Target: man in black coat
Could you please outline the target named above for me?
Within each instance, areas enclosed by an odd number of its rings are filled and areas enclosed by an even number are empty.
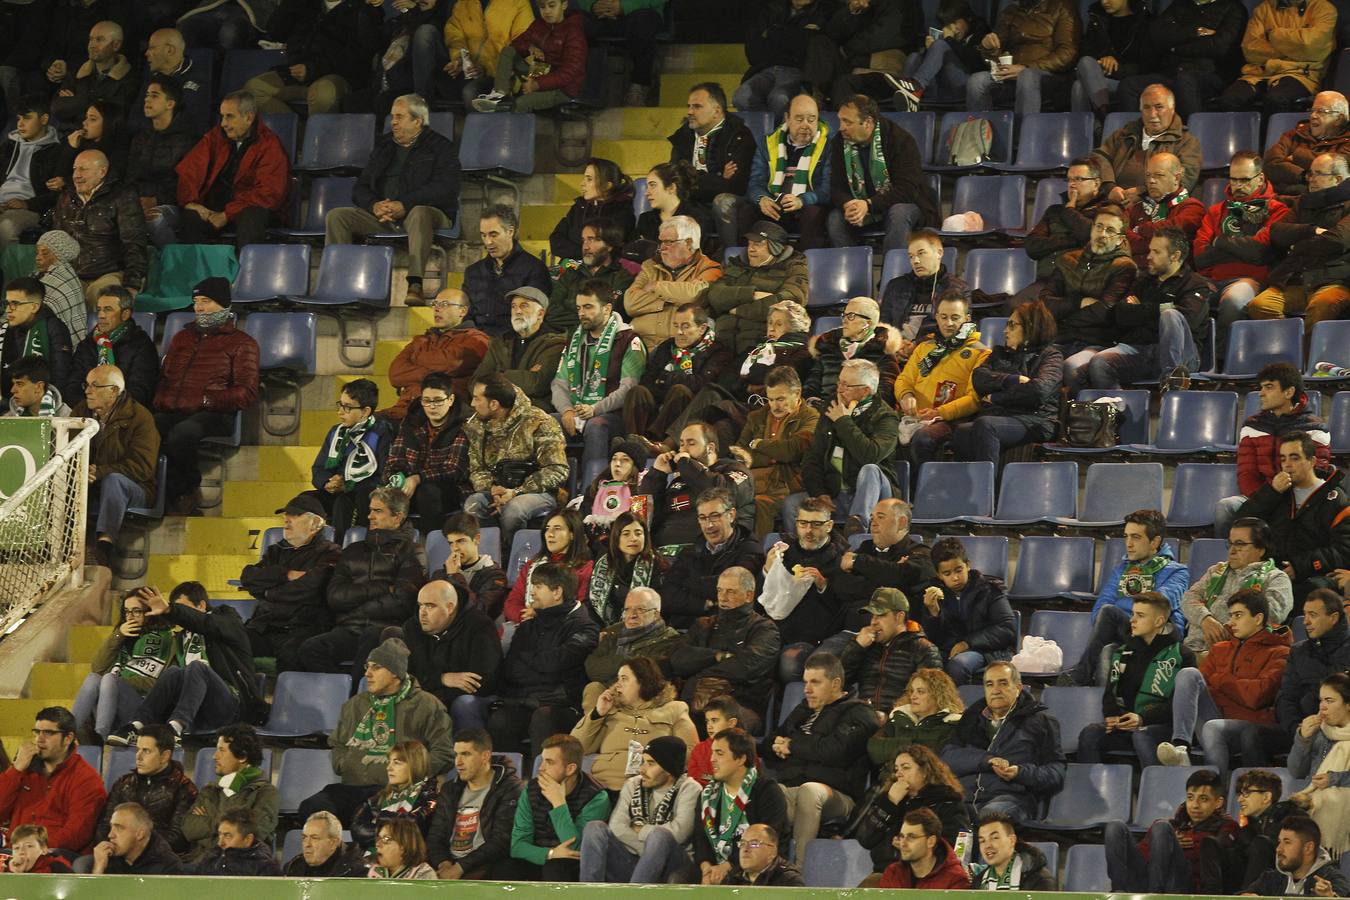
[[[697,544],[700,531],[710,544],[721,544],[726,536],[719,533],[716,539],[710,538],[697,509],[711,490],[726,491],[735,526],[753,529],[755,514],[753,481],[747,469],[732,458],[721,458],[716,428],[696,421],[686,426],[679,434],[679,449],[659,453],[640,483],[639,492],[653,498],[650,515],[654,544],[660,546]]]
[[[705,802],[711,817],[698,816],[692,842],[694,866],[679,880],[705,884],[722,884],[741,871],[740,842],[753,836],[749,828],[728,827],[734,815],[729,807],[734,800],[746,825],[769,825],[781,841],[786,841],[792,830],[782,787],[760,767],[753,738],[741,727],[725,728],[711,739],[712,780],[705,790]],[[745,798],[743,803],[738,799],[742,794]]]
[[[341,821],[332,812],[321,810],[310,815],[303,826],[301,842],[302,852],[286,863],[283,874],[290,878],[333,878],[340,877],[367,878],[363,847],[344,843],[342,836],[343,829]]]
[[[709,208],[718,194],[729,193],[740,196],[747,192],[755,150],[754,135],[740,118],[727,113],[727,99],[721,86],[713,81],[694,85],[689,92],[685,123],[667,138],[672,147],[670,160],[672,164],[682,160],[690,163],[698,174],[696,185],[689,199]]]
[[[800,86],[802,70],[810,39],[827,28],[835,8],[832,0],[775,0],[764,4],[746,33],[745,52],[749,66],[732,98],[733,105],[739,110],[768,108],[777,120],[782,117]]]
[[[943,262],[944,249],[940,235],[934,231],[925,229],[909,234],[908,249],[911,270],[884,284],[880,310],[881,322],[893,326],[913,342],[929,337],[936,331],[936,306],[939,298],[955,294],[970,298],[970,286],[953,271],[949,272]],[[919,319],[912,328],[909,323],[915,319]]]
[[[810,577],[812,581],[807,591],[785,617],[778,603],[771,603],[767,596],[760,597],[765,609],[778,622],[784,650],[780,659],[779,680],[784,683],[800,680],[806,660],[823,640],[839,632],[844,627],[845,601],[833,591],[833,578],[838,573],[840,557],[849,549],[847,539],[835,529],[833,519],[834,503],[826,498],[810,497],[803,503],[795,522],[796,535],[783,535],[779,542],[768,549],[763,569],[765,577],[779,564],[795,577]]]
[[[371,62],[384,46],[383,13],[363,0],[283,0],[267,22],[265,39],[285,47],[286,63],[249,80],[243,89],[254,95],[261,113],[288,112],[290,102],[305,102],[309,114],[336,112],[345,97],[366,87],[373,71]]]
[[[270,843],[261,839],[252,808],[240,807],[226,810],[221,816],[218,826],[218,849],[215,854],[197,863],[191,870],[193,875],[244,877],[279,877],[282,871],[272,852]]]
[[[506,863],[508,868],[513,822],[522,785],[513,761],[505,756],[493,755],[491,735],[480,729],[465,729],[457,724],[454,745],[456,779],[445,780],[432,817],[427,838],[427,860],[441,880],[507,877],[499,864]],[[461,817],[460,808],[476,808],[476,815]],[[465,833],[465,822],[473,824],[474,833]]]
[[[277,513],[283,516],[283,538],[264,550],[259,562],[244,567],[240,579],[243,588],[260,601],[246,627],[253,657],[275,657],[278,672],[300,669],[298,651],[304,641],[327,630],[332,624],[326,600],[328,585],[342,550],[325,535],[325,514],[321,504],[310,492],[298,495]]]
[[[101,150],[86,150],[75,156],[70,182],[57,198],[52,220],[55,228],[66,232],[78,242],[80,253],[73,266],[85,289],[86,301],[96,298],[100,289],[109,284],[121,284],[135,291],[143,289],[148,267],[148,241],[145,218],[139,199],[130,187],[111,176],[108,158]]]
[[[888,717],[898,703],[906,699],[910,679],[919,668],[942,668],[942,661],[938,649],[920,630],[912,630],[908,623],[910,604],[905,592],[893,587],[881,587],[875,589],[868,603],[859,612],[870,617],[870,622],[859,627],[855,634],[847,631],[827,642],[830,647],[843,645],[838,655],[848,684],[856,684],[859,699],[880,716]],[[818,652],[826,652],[825,643]]]
[[[135,296],[122,285],[109,285],[101,290],[96,301],[97,323],[95,329],[75,346],[68,385],[62,389],[66,397],[77,398],[82,395],[87,375],[96,366],[105,364],[116,365],[123,373],[127,393],[147,409],[151,408],[160,373],[160,359],[153,338],[143,330],[133,317]]]
[[[679,429],[675,427],[701,387],[716,382],[733,361],[732,350],[719,341],[711,323],[708,307],[695,304],[683,304],[672,315],[673,337],[660,343],[650,354],[641,381],[630,390],[624,400],[623,416],[625,432],[645,437],[649,449],[657,446],[666,451],[678,443]]]
[[[1160,83],[1172,89],[1176,96],[1177,111],[1185,118],[1208,108],[1207,101],[1236,79],[1243,61],[1241,44],[1248,16],[1247,9],[1240,0],[1176,0],[1154,18],[1149,28],[1149,40],[1155,50],[1151,72],[1122,78],[1116,97],[1116,108],[1129,111],[1139,108],[1139,97],[1150,84]]]
[[[105,101],[124,111],[131,106],[137,96],[138,86],[136,68],[124,52],[124,32],[119,20],[104,20],[94,23],[88,32],[87,55],[82,64],[70,59],[60,87],[52,104],[53,117],[65,128],[77,128],[91,102]]]
[[[479,220],[480,238],[487,256],[465,269],[462,289],[470,299],[472,324],[493,338],[511,334],[509,295],[518,288],[525,286],[535,287],[547,295],[551,289],[551,282],[547,268],[543,261],[524,250],[517,239],[519,220],[515,209],[505,205],[491,205],[484,209]]]
[[[925,589],[922,603],[915,611],[915,617],[927,636],[938,646],[945,660],[946,672],[957,685],[967,684],[991,662],[1010,659],[1017,649],[1017,625],[1005,588],[1000,580],[982,574],[970,567],[966,550],[958,537],[940,539],[932,548],[931,558],[939,578],[938,584]]]
[[[0,398],[8,399],[11,391],[11,366],[21,358],[34,355],[43,358],[49,367],[50,384],[65,392],[71,384],[70,374],[73,363],[71,337],[66,325],[52,309],[44,304],[44,287],[37,279],[24,277],[12,280],[5,285],[5,329],[0,354]],[[83,380],[72,398],[83,395]]]
[[[1281,824],[1279,839],[1275,853],[1275,867],[1267,870],[1254,881],[1243,888],[1243,893],[1261,896],[1346,896],[1350,891],[1350,880],[1322,846],[1321,830],[1316,822],[1307,816],[1300,815],[1287,817]]]
[[[176,167],[201,138],[202,133],[183,106],[183,85],[177,78],[169,75],[154,75],[149,80],[140,112],[133,120],[147,123],[130,142],[126,163],[125,182],[136,192],[143,208],[151,241],[159,248],[176,241],[175,231],[178,175]]]
[[[444,580],[432,580],[418,594],[417,615],[403,624],[404,640],[410,650],[409,671],[424,689],[438,698],[447,707],[458,733],[467,728],[482,728],[485,723],[476,703],[471,702],[475,697],[492,695],[495,691],[497,670],[503,657],[495,623],[482,612],[462,602],[454,584]]]
[[[804,865],[808,843],[818,835],[821,817],[848,817],[866,789],[869,762],[866,751],[867,741],[878,728],[878,719],[871,708],[844,689],[845,670],[837,657],[827,653],[816,653],[807,660],[804,675],[804,698],[763,742],[759,751],[772,767],[784,791],[796,846],[795,862]]]
[[[1336,590],[1321,588],[1308,593],[1303,605],[1303,618],[1308,637],[1292,646],[1277,695],[1275,707],[1278,724],[1290,740],[1294,731],[1305,718],[1318,712],[1318,689],[1322,680],[1332,673],[1350,670],[1350,628],[1346,622],[1343,597]]]
[[[862,85],[881,90],[889,97],[893,90],[892,83],[875,75],[854,76],[855,69],[873,69],[874,56],[909,53],[922,48],[925,34],[923,8],[902,0],[871,0],[864,2],[839,3],[823,30],[813,37],[808,45],[801,78],[819,100],[827,93],[836,105],[842,105],[849,96],[863,89]],[[893,65],[887,60],[886,69]]]
[[[869,614],[862,608],[872,602],[877,584],[897,587],[908,597],[921,597],[924,588],[935,581],[936,574],[931,558],[930,548],[910,535],[911,505],[898,497],[878,502],[873,509],[870,524],[870,536],[855,549],[844,553],[832,583],[833,591],[847,599],[847,610],[858,609],[857,613],[846,612],[844,628],[854,632],[869,622]]]
[[[380,136],[353,189],[354,206],[329,210],[326,219],[325,245],[353,243],[355,237],[384,232],[405,231],[409,240],[408,286],[407,305],[423,304],[422,279],[437,229],[450,229],[457,212],[461,168],[454,143],[429,127],[429,110],[424,99],[413,93],[395,99],[390,114],[391,132]]]
[[[764,557],[760,541],[756,540],[748,529],[736,523],[735,503],[729,490],[717,488],[699,494],[694,505],[701,538],[680,550],[666,576],[663,589],[662,613],[674,628],[687,628],[697,617],[717,610],[717,583],[720,576],[731,567],[742,567],[753,573],[760,572]]]

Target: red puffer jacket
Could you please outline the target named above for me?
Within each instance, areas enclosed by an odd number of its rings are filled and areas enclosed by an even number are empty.
[[[1244,641],[1228,640],[1213,645],[1210,651],[1201,661],[1199,667],[1214,700],[1224,717],[1263,724],[1275,724],[1275,702],[1292,644],[1291,631],[1282,625],[1275,631],[1263,629]]]
[[[49,846],[81,854],[89,852],[96,825],[105,803],[106,793],[102,778],[72,746],[70,754],[48,778],[39,764],[38,770],[11,768],[0,774],[0,820],[8,822],[6,834],[24,823],[41,825],[47,828]]]
[[[1234,202],[1230,186],[1225,188],[1225,199],[1208,208],[1194,240],[1194,264],[1199,274],[1217,281],[1239,278],[1253,278],[1264,285],[1269,273],[1267,254],[1271,252],[1271,226],[1289,215],[1289,207],[1277,198],[1271,183],[1267,181],[1261,192],[1244,202],[1253,210],[1261,210],[1260,217],[1236,215],[1228,222],[1229,204]]]
[[[257,401],[259,389],[259,348],[253,338],[239,329],[231,322],[217,328],[201,330],[195,322],[189,324],[174,337],[162,363],[161,378],[154,399],[155,411],[188,414],[204,411],[231,413],[245,409]]]
[[[290,174],[289,158],[277,135],[262,122],[258,121],[234,176],[232,198],[222,212],[231,220],[246,207],[260,207],[272,211],[280,220],[285,221]],[[219,126],[208,131],[176,166],[178,178],[177,201],[179,207],[201,202],[228,162],[232,144]]]
[[[1309,411],[1307,394],[1301,394],[1295,398],[1292,412],[1288,415],[1278,416],[1268,411],[1260,411],[1247,419],[1241,429],[1237,451],[1237,466],[1238,486],[1244,496],[1250,497],[1279,472],[1279,441],[1283,435],[1294,432],[1306,432],[1317,444],[1317,459],[1319,468],[1330,463],[1330,434],[1324,420]]]
[[[585,81],[588,46],[584,30],[582,12],[576,11],[567,13],[562,22],[555,25],[548,24],[541,18],[536,18],[531,24],[511,45],[521,57],[525,57],[532,46],[540,47],[551,67],[550,72],[538,79],[538,90],[560,90],[572,98],[581,92]]]

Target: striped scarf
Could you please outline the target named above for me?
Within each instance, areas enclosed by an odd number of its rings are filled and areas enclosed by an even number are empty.
[[[1165,220],[1170,209],[1180,204],[1190,197],[1186,187],[1182,187],[1174,194],[1156,201],[1145,193],[1139,200],[1141,207],[1150,221],[1155,222]]]
[[[752,766],[747,772],[735,797],[731,798],[731,809],[720,810],[724,786],[715,779],[703,788],[700,798],[701,811],[700,819],[718,864],[728,860],[733,850],[733,845],[750,825],[745,814],[752,790],[758,778],[758,770]]]
[[[122,322],[113,331],[107,334],[96,330],[92,336],[97,349],[97,355],[98,365],[116,365],[115,348],[116,341],[127,331],[127,322]]]
[[[696,357],[712,346],[715,340],[715,330],[713,324],[709,322],[699,340],[689,347],[681,348],[672,339],[671,344],[671,358],[665,367],[666,372],[677,372],[687,375],[692,374]]]
[[[339,426],[334,429],[325,452],[325,469],[336,473],[340,468],[347,490],[378,472],[379,462],[375,448],[364,440],[376,422],[373,415],[351,427]]]
[[[612,312],[583,370],[583,353],[588,332],[583,326],[575,329],[563,354],[559,371],[565,382],[573,403],[593,404],[604,396],[610,356],[617,336],[624,322],[617,312]]]
[[[790,186],[786,192],[793,195],[802,195],[810,190],[810,163],[814,153],[816,142],[819,138],[814,139],[802,149],[795,166],[788,167],[788,150],[789,144],[785,129],[781,129],[777,134],[776,160],[773,170],[771,182],[772,192],[775,196],[783,194],[783,186],[790,176]]]

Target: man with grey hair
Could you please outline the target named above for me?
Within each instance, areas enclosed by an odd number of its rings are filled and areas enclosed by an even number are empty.
[[[97,844],[93,849],[91,875],[182,875],[182,866],[177,856],[163,837],[155,832],[153,820],[144,807],[136,803],[121,803],[112,811],[107,839]]]
[[[1103,136],[1102,144],[1093,151],[1099,165],[1100,183],[1105,191],[1113,186],[1111,202],[1122,203],[1139,195],[1145,187],[1145,170],[1148,159],[1160,152],[1172,153],[1181,160],[1185,172],[1183,181],[1188,189],[1195,189],[1202,163],[1202,149],[1198,138],[1187,130],[1182,117],[1176,110],[1176,100],[1172,90],[1162,84],[1150,84],[1139,97],[1138,106],[1140,117],[1130,121],[1114,132]]]
[[[517,239],[519,217],[511,206],[495,204],[485,207],[479,218],[479,234],[486,256],[465,269],[462,288],[470,299],[472,324],[491,337],[509,335],[511,331],[509,297],[516,289],[527,286],[536,288],[545,294],[551,291],[551,282],[547,267],[541,259],[525,251]]]
[[[601,631],[598,645],[585,660],[585,670],[590,681],[583,695],[583,708],[592,708],[596,696],[615,681],[620,666],[629,658],[641,656],[656,659],[664,672],[668,667],[670,654],[682,636],[662,619],[662,596],[652,587],[635,587],[629,591],[623,602],[620,621]]]
[[[143,287],[148,266],[148,236],[142,207],[134,190],[110,175],[108,157],[100,150],[86,150],[76,155],[70,181],[58,197],[53,214],[53,228],[67,232],[77,243],[80,249],[74,267],[84,287],[86,302],[93,304],[104,286],[122,284],[134,293]]]
[[[92,440],[89,463],[90,508],[98,511],[92,529],[96,537],[93,547],[98,564],[111,567],[117,540],[128,508],[149,506],[155,502],[157,464],[160,446],[160,436],[150,410],[127,393],[123,373],[114,365],[99,365],[89,370],[83,381],[85,399],[73,408],[71,416],[97,418],[101,428]]]
[[[265,241],[268,227],[284,220],[289,189],[290,159],[278,136],[258,116],[257,104],[252,95],[242,90],[226,94],[220,104],[220,127],[210,129],[177,165],[179,218],[176,232],[181,243],[213,243],[227,226],[235,227],[237,248]]]
[[[309,491],[295,497],[277,512],[282,518],[281,535],[265,546],[258,562],[244,567],[240,579],[243,588],[260,601],[246,627],[253,657],[275,657],[278,672],[299,669],[298,650],[304,641],[330,628],[330,616],[326,600],[328,585],[341,551],[327,535],[324,507]]]
[[[1344,94],[1336,91],[1323,91],[1315,96],[1307,119],[1285,133],[1265,152],[1266,173],[1277,194],[1284,196],[1304,194],[1309,190],[1307,178],[1313,159],[1320,154],[1328,152],[1350,157],[1350,104]]]
[[[417,94],[406,94],[394,100],[390,114],[390,132],[380,136],[353,188],[353,206],[328,210],[324,245],[353,243],[353,238],[378,233],[404,233],[408,236],[407,306],[424,305],[423,277],[436,230],[450,228],[456,215],[460,184],[460,167],[457,150],[453,142],[430,127],[427,102]]]
[[[122,110],[128,109],[137,97],[137,68],[122,52],[124,39],[123,28],[117,22],[105,20],[95,23],[90,30],[87,47],[88,57],[77,69],[68,68],[52,105],[52,113],[63,133],[67,130],[77,128],[91,102],[104,101],[115,105]]]
[[[363,849],[354,844],[345,844],[342,837],[343,827],[338,817],[328,810],[321,810],[311,814],[305,821],[301,834],[301,853],[287,862],[283,872],[284,876],[294,878],[327,878],[340,877],[365,878],[367,870],[363,858]]]
[[[69,387],[63,385],[63,391],[74,396],[83,389],[87,373],[99,364],[115,363],[124,376],[127,393],[143,406],[150,407],[160,374],[160,356],[152,337],[143,330],[133,317],[134,295],[122,285],[110,285],[101,291],[95,301],[96,325],[92,332],[75,345]]]
[[[671,450],[677,445],[685,418],[684,413],[701,387],[717,382],[733,363],[731,348],[720,341],[706,306],[685,303],[676,309],[672,318],[673,336],[660,344],[650,353],[642,380],[628,393],[623,406],[624,433],[638,436],[649,452]]]
[[[658,234],[659,251],[657,257],[644,262],[640,271],[624,295],[624,306],[631,319],[633,329],[642,339],[649,351],[674,335],[674,317],[676,309],[686,304],[699,303],[703,292],[722,275],[722,265],[700,251],[701,227],[690,216],[673,216],[661,225]]]
[[[870,360],[879,370],[879,395],[883,403],[889,405],[895,402],[895,381],[900,372],[896,356],[902,345],[901,329],[880,323],[880,307],[871,297],[861,296],[849,300],[843,313],[841,325],[811,339],[808,345],[813,361],[810,369],[803,381],[803,396],[819,410],[823,410],[835,394],[842,366],[846,360]]]
[[[545,320],[552,301],[549,295],[533,287],[524,286],[509,293],[511,333],[491,338],[484,356],[473,376],[480,377],[500,373],[523,391],[533,404],[545,409],[549,406],[553,382],[564,347],[568,342],[568,334],[545,331]]]

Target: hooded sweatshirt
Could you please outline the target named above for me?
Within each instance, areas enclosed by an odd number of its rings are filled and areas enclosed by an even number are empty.
[[[57,130],[49,125],[39,137],[31,141],[22,139],[17,128],[8,135],[14,149],[12,162],[0,187],[0,205],[12,199],[32,200],[37,194],[30,175],[33,158],[41,148],[59,144]]]

